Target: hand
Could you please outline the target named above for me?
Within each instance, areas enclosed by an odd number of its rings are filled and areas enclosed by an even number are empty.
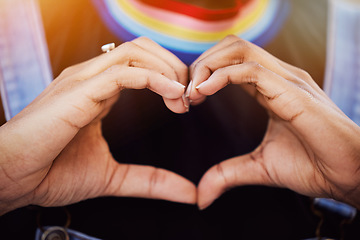
[[[151,198],[190,203],[196,203],[196,189],[193,183],[174,173],[153,167],[124,164],[118,163],[112,156],[101,132],[101,120],[108,112],[124,88],[142,89],[148,88],[164,97],[167,106],[175,112],[185,112],[182,97],[187,79],[187,67],[173,55],[153,42],[145,38],[141,38],[125,43],[110,52],[65,70],[29,106],[0,128],[0,214],[25,205],[32,204],[44,206],[56,206],[68,204],[99,196],[127,196]]]
[[[224,161],[209,169],[202,178],[198,187],[198,204],[201,209],[208,206],[226,190],[234,186],[247,185],[264,185],[288,188],[305,195],[313,197],[330,197],[353,205],[360,209],[360,128],[343,114],[315,83],[307,73],[283,62],[256,46],[234,36],[229,36],[197,59],[190,68],[191,88],[188,92],[191,101],[196,104],[202,102],[206,96],[213,94],[228,84],[239,84],[263,106],[268,111],[269,119],[268,127],[262,143],[251,153]]]

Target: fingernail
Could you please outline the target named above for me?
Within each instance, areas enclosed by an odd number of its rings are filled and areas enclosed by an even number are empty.
[[[212,204],[210,203],[206,204],[204,204],[198,205],[199,210],[204,210],[205,209],[210,205]]]
[[[179,82],[174,80],[172,80],[176,85],[181,86],[184,90],[185,88],[185,86]]]
[[[189,100],[185,95],[184,93],[182,96],[183,103],[185,108],[186,108],[186,112],[189,112],[189,108],[190,104]]]
[[[201,87],[201,85],[202,87],[205,82],[202,82],[202,83],[195,87],[195,89],[199,90]]]
[[[192,79],[189,84],[185,93],[185,97],[188,98],[190,97],[190,94],[193,83]]]

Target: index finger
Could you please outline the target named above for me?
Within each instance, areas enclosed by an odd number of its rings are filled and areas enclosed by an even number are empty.
[[[218,69],[247,62],[256,62],[268,69],[290,80],[297,77],[291,73],[281,65],[278,59],[259,47],[247,41],[234,36],[229,36],[216,46],[209,50],[209,52],[200,57],[191,67],[190,75],[193,82],[192,86],[190,99],[194,101],[199,101],[205,97],[196,91],[196,86],[205,81],[210,77],[212,73]]]
[[[150,39],[145,37],[140,37],[132,41],[149,52],[161,59],[172,68],[175,73],[177,77],[177,81],[184,85],[187,85],[188,79],[188,69],[187,67],[182,61],[169,51]]]
[[[139,37],[131,42],[138,44],[140,47],[144,47],[144,49],[165,62],[173,70],[176,75],[176,80],[182,84],[186,86],[188,82],[188,69],[186,65],[182,61],[169,51],[162,47],[158,44],[148,38],[144,37]],[[183,113],[188,110],[187,102],[184,101],[183,98],[171,99],[164,97],[164,102],[168,108],[174,112],[179,113]]]

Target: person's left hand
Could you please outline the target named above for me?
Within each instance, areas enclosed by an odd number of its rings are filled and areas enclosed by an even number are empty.
[[[214,94],[228,84],[238,84],[260,103],[267,111],[269,115],[268,127],[262,142],[253,152],[226,160],[210,168],[201,179],[198,188],[198,204],[201,209],[208,206],[225,191],[232,187],[243,185],[264,185],[288,188],[302,194],[313,197],[330,197],[350,204],[360,208],[360,177],[359,173],[360,165],[360,127],[350,120],[326,95],[306,72],[283,62],[268,53],[264,50],[253,44],[234,36],[229,36],[199,57],[190,68],[190,75],[193,83],[189,85],[188,95],[195,105],[203,101],[206,96]]]

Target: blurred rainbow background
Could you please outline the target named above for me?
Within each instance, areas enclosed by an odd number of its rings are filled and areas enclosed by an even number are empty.
[[[140,36],[145,36],[155,41],[175,54],[183,61],[188,64],[192,63],[198,56],[229,34],[233,34],[252,42],[258,45],[262,46],[271,40],[281,27],[289,11],[289,3],[285,0],[265,0],[239,1],[234,7],[223,9],[208,9],[190,4],[174,0],[149,1],[145,0],[105,0],[103,1],[93,0],[101,16],[108,26],[118,37],[124,41],[128,41]]]

